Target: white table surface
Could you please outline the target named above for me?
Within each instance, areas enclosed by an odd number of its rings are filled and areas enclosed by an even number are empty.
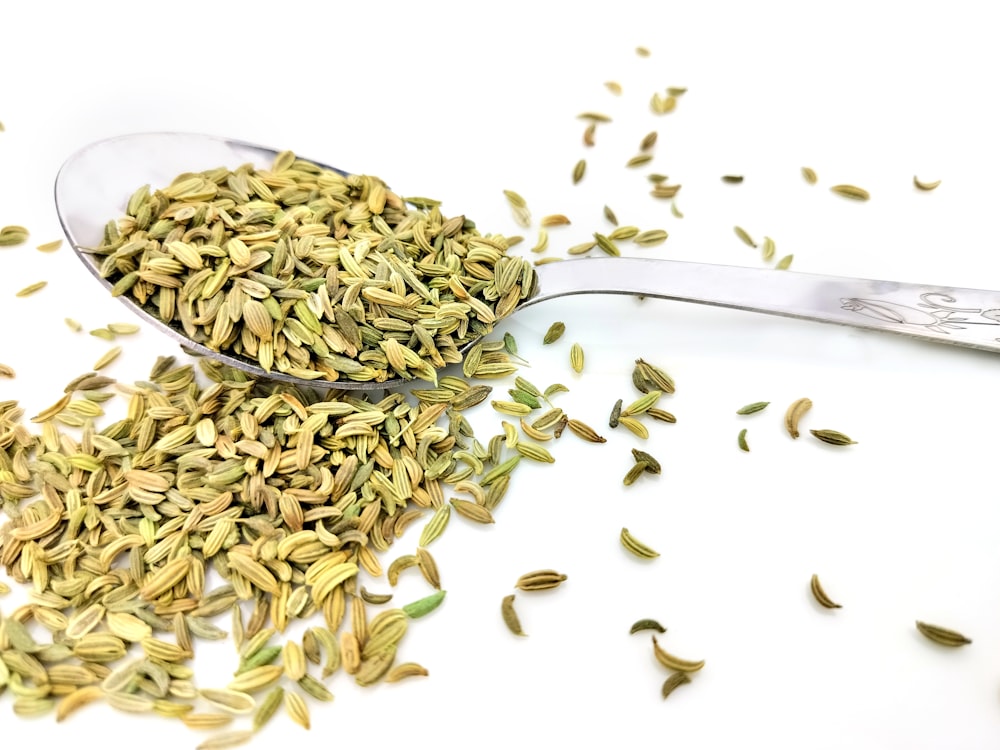
[[[655,300],[581,297],[538,306],[504,323],[532,365],[521,373],[537,384],[566,383],[557,405],[608,435],[607,445],[586,445],[567,433],[553,446],[554,466],[521,465],[492,528],[475,527],[459,517],[433,547],[448,593],[444,607],[411,627],[399,656],[428,666],[430,678],[361,690],[343,673],[330,681],[335,703],[314,706],[310,734],[278,716],[252,747],[535,747],[996,748],[1000,740],[1000,504],[995,484],[1000,413],[995,355],[817,324]],[[446,215],[467,214],[485,231],[525,235],[525,253],[544,214],[564,213],[573,225],[550,230],[550,256],[611,228],[601,212],[609,204],[623,223],[669,231],[667,243],[646,251],[621,242],[626,254],[761,267],[761,254],[738,241],[732,226],[772,238],[798,271],[1000,289],[996,212],[1000,181],[995,73],[1000,64],[991,18],[976,4],[659,2],[470,4],[389,0],[379,3],[16,3],[4,8],[0,63],[0,221],[30,228],[29,244],[1,250],[0,309],[6,322],[0,360],[16,368],[17,379],[0,381],[0,399],[20,399],[29,416],[58,398],[67,379],[87,369],[109,345],[65,328],[63,317],[77,317],[88,330],[128,317],[64,248],[47,256],[33,246],[61,237],[51,187],[62,160],[91,141],[127,132],[161,130],[205,132],[263,143],[385,178],[396,191],[440,198]],[[14,717],[9,693],[0,697],[2,746],[194,747],[202,738],[179,724],[92,707],[62,724]],[[652,424],[648,442],[606,425],[615,398],[633,399],[630,365],[639,356],[668,369],[678,390],[660,403],[679,417],[676,425]],[[663,646],[707,666],[664,703],[648,637],[627,634],[641,616],[667,624]],[[500,622],[499,604],[521,572],[554,567],[570,576],[560,591],[516,597],[527,638],[515,639]],[[840,429],[859,441],[847,450],[789,438],[781,425],[784,408],[801,395],[815,402],[802,427]],[[171,342],[147,328],[107,372],[124,381],[144,378],[157,354],[178,353]],[[198,649],[201,684],[223,683],[236,658],[227,646]],[[955,651],[937,647],[915,632],[917,618],[961,630],[975,642]],[[624,489],[621,480],[638,445],[661,459],[664,473]],[[648,565],[626,555],[616,539],[623,525],[663,553]],[[648,171],[670,175],[684,219],[648,195]],[[501,191],[515,189],[527,199],[536,223],[529,231],[516,226]],[[668,86],[688,86],[672,115],[652,115],[649,97]],[[655,128],[660,134],[650,168],[625,169],[642,136]],[[582,145],[585,109],[609,113],[592,149]],[[821,611],[808,592],[813,572],[844,609]],[[483,405],[469,416],[484,440],[499,430],[499,417]],[[836,183],[860,184],[873,195],[867,204],[844,200],[828,191]],[[583,375],[570,371],[567,351],[578,340],[587,352]],[[540,337],[554,320],[567,322],[560,343],[543,349]],[[773,402],[763,413],[738,418],[736,408],[759,399]],[[425,593],[414,578],[399,585],[400,604]],[[419,530],[410,530],[386,557],[413,551]],[[49,287],[24,300],[13,293],[42,278]],[[586,178],[574,187],[569,176],[578,158],[588,161]],[[943,183],[930,194],[913,188],[913,175]],[[746,426],[751,452],[737,450],[736,434]],[[7,612],[25,597],[17,590],[0,601]],[[798,173],[807,164],[820,176],[812,187]],[[744,174],[742,185],[723,185],[722,174]],[[602,85],[610,79],[625,89],[617,98]]]

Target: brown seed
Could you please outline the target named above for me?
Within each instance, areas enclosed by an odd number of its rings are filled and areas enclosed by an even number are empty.
[[[916,626],[919,632],[929,639],[943,645],[951,647],[956,647],[971,644],[971,640],[959,632],[920,621],[916,621]]]
[[[695,661],[684,660],[672,655],[665,651],[659,646],[655,634],[652,638],[654,650],[654,654],[658,662],[667,668],[682,672],[693,672],[698,671],[705,666],[705,660]]]
[[[729,184],[739,184],[743,182],[744,178],[742,175],[725,175],[721,178],[723,182]]]
[[[585,173],[586,167],[586,161],[582,159],[575,164],[572,175],[573,183],[578,184],[582,179]]]
[[[661,691],[662,698],[666,699],[678,686],[692,682],[688,672],[678,671],[666,679],[662,686]]]
[[[518,617],[513,605],[516,596],[512,594],[503,598],[501,605],[501,611],[503,620],[510,631],[515,635],[522,636],[526,635],[523,631]]]
[[[558,587],[563,581],[567,580],[567,576],[550,569],[544,569],[527,573],[519,577],[514,587],[524,591],[534,591],[552,589]]]

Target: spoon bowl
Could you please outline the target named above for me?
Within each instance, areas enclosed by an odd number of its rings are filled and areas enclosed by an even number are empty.
[[[538,266],[536,292],[514,310],[558,297],[579,294],[627,294],[679,300],[896,333],[927,340],[990,351],[1000,351],[1000,292],[798,273],[785,271],[640,258],[601,257],[570,260]],[[180,174],[222,167],[234,168],[246,162],[262,168],[271,164],[279,150],[241,141],[199,134],[161,132],[125,135],[96,142],[73,154],[62,166],[55,180],[55,200],[59,220],[74,252],[110,295],[113,283],[100,274],[97,256],[87,250],[100,244],[106,223],[124,215],[129,196],[141,185],[166,186]],[[396,389],[412,381],[397,379],[383,381],[307,380],[274,370],[266,371],[249,358],[213,350],[189,338],[181,328],[165,323],[124,294],[117,298],[151,325],[177,341],[188,354],[210,357],[260,379],[285,382],[301,387],[358,390]],[[476,342],[472,341],[459,350],[464,354]],[[314,160],[319,166],[346,174]]]

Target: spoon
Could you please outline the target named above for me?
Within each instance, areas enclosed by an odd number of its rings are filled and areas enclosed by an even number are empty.
[[[691,302],[907,335],[915,338],[994,352],[1000,351],[1000,292],[800,273],[796,272],[640,258],[609,257],[570,260],[537,267],[538,292],[514,311],[561,296],[581,294],[628,294]],[[110,294],[111,282],[100,275],[96,258],[85,249],[100,244],[106,222],[123,215],[127,199],[140,185],[167,186],[178,174],[250,163],[262,168],[270,165],[278,151],[260,145],[199,134],[175,133],[138,133],[95,142],[74,154],[62,165],[55,182],[55,199],[59,220],[78,257]],[[367,390],[399,388],[410,380],[395,379],[382,382],[326,381],[305,380],[276,371],[267,372],[250,359],[212,351],[140,307],[125,294],[117,298],[152,325],[176,339],[188,353],[210,357],[260,378],[291,383],[299,386]]]

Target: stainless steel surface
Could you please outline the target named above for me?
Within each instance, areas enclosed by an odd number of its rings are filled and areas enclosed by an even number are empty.
[[[607,257],[571,260],[538,267],[538,293],[517,309],[558,297],[579,294],[629,294],[691,302],[902,334],[921,339],[990,351],[1000,351],[1000,292],[817,275],[792,272],[652,259]],[[181,173],[250,162],[261,167],[270,163],[277,151],[261,146],[207,135],[176,133],[141,133],[95,142],[68,158],[55,181],[55,200],[60,221],[75,254],[109,292],[112,284],[100,276],[93,257],[86,249],[99,243],[105,223],[122,215],[127,198],[141,185],[166,185]],[[399,378],[381,383],[306,381],[277,372],[266,372],[249,360],[216,352],[188,339],[180,330],[164,323],[122,295],[118,299],[159,330],[168,334],[193,354],[212,357],[261,378],[311,386],[361,390],[392,389],[405,383]]]

